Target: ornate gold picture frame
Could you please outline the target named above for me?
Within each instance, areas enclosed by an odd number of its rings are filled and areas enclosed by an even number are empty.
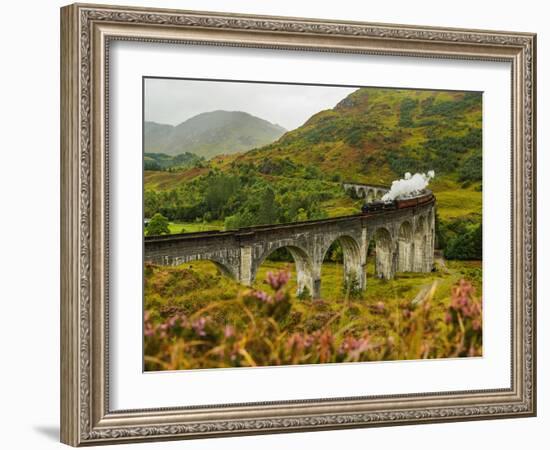
[[[61,8],[61,409],[61,441],[72,446],[269,433],[309,431],[361,427],[534,416],[536,412],[536,184],[536,126],[535,109],[536,67],[536,35],[528,33],[441,28],[218,13],[75,4]],[[109,183],[109,67],[110,47],[114,41],[122,41],[319,52],[458,60],[508,62],[511,66],[511,240],[511,330],[510,387],[470,391],[433,392],[339,398],[246,402],[201,406],[183,405],[171,408],[115,410],[110,406],[109,354]]]

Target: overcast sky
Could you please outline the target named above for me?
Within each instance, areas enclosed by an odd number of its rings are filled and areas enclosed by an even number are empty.
[[[252,83],[186,80],[160,79],[147,78],[145,82],[145,120],[167,124],[176,125],[198,114],[216,110],[243,111],[282,126],[288,130],[298,127],[314,114],[322,110],[331,108],[357,88]]]

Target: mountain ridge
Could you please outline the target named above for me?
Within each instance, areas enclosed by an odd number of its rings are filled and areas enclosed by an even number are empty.
[[[243,111],[214,110],[197,114],[175,126],[151,121],[144,121],[144,149],[146,153],[165,153],[172,156],[183,153],[192,153],[208,159],[221,154],[231,154],[248,150],[271,143],[287,132],[283,127]]]

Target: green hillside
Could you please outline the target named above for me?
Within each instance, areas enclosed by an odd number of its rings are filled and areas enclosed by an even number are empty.
[[[275,143],[240,155],[235,161],[239,163],[252,162],[264,173],[276,174],[285,171],[286,159],[299,164],[313,164],[325,173],[338,174],[343,178],[365,183],[388,184],[406,171],[414,172],[434,169],[439,179],[447,180],[481,182],[481,172],[476,170],[476,164],[481,156],[481,94],[477,93],[361,88],[344,99],[334,109],[322,111],[312,117],[301,127],[287,133]]]

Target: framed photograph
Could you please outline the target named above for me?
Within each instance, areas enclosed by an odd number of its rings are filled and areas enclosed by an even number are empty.
[[[530,416],[536,415],[535,286],[536,211],[535,104],[536,35],[529,33],[458,29],[77,4],[61,8],[62,318],[61,441],[74,446],[130,442]]]

